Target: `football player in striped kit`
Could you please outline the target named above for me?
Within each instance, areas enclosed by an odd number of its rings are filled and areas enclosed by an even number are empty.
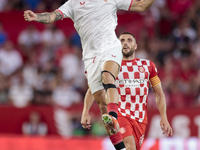
[[[135,58],[135,52],[137,48],[136,40],[133,34],[127,32],[123,32],[119,37],[120,42],[121,40],[122,48],[123,58],[120,71],[116,80],[116,85],[118,90],[119,96],[119,109],[118,121],[120,126],[120,130],[127,150],[140,150],[143,141],[146,128],[147,124],[147,101],[149,86],[151,85],[155,94],[156,102],[158,108],[161,116],[160,125],[164,135],[166,133],[167,136],[172,135],[172,129],[168,121],[166,113],[166,102],[164,94],[161,86],[161,82],[157,74],[157,70],[155,65],[151,60],[141,59]],[[81,122],[83,125],[90,124],[90,117],[83,114]],[[94,101],[92,96],[88,96],[85,100],[84,107],[88,107],[88,104]]]

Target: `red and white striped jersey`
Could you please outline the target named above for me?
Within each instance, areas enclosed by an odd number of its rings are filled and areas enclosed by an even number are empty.
[[[136,58],[134,59],[129,61],[123,60],[122,61],[120,72],[117,78],[116,79],[116,83],[119,94],[119,115],[125,116],[134,119],[139,122],[143,122],[143,123],[147,124],[147,102],[149,87],[150,83],[152,87],[157,85],[161,82],[157,75],[157,69],[154,63],[149,60]]]

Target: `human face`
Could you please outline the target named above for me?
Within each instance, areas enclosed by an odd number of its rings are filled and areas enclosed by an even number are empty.
[[[127,58],[133,55],[137,47],[136,41],[134,37],[132,35],[128,34],[122,34],[119,38],[119,39],[121,42],[122,46],[122,50],[123,56]]]

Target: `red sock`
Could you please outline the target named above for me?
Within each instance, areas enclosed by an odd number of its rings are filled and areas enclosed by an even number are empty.
[[[118,114],[118,110],[119,106],[115,103],[109,103],[107,106],[108,113],[117,119]]]
[[[126,147],[124,146],[126,145],[124,145],[122,137],[120,132],[119,132],[115,134],[110,136],[111,137],[109,137],[114,146],[116,150],[120,150]]]

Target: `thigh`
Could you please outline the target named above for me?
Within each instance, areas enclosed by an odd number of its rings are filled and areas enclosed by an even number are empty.
[[[104,89],[103,84],[102,86],[101,70],[100,63],[101,65],[101,58],[97,57],[93,59],[91,59],[84,61],[85,65],[85,71],[86,77],[88,81],[88,84],[91,90],[92,95],[93,94],[98,91]]]
[[[118,75],[120,68],[122,60],[123,55],[122,54],[122,47],[120,46],[116,47],[115,47],[106,51],[102,58],[102,70],[106,70],[110,72],[116,77]]]
[[[132,150],[132,149],[132,148],[136,147],[136,149],[133,149],[133,150],[140,150],[140,148],[143,142],[144,138],[144,136],[146,128],[146,124],[140,123],[136,121],[133,119],[127,118],[129,117],[120,116],[119,115],[118,120],[120,127],[120,131],[122,135],[123,140],[124,139],[126,138],[126,143],[129,142],[131,142],[127,145],[131,146],[131,149],[130,150]]]
[[[130,119],[130,120],[132,127],[133,131],[132,134],[134,137],[137,150],[140,150],[142,144],[144,139],[144,136],[146,128],[147,125],[143,123],[141,123],[133,119]]]
[[[122,116],[118,116],[118,122],[120,126],[120,132],[122,136],[123,140],[127,150],[136,150],[136,146],[135,139],[133,134],[133,130],[132,125],[128,118]]]
[[[126,149],[127,150],[137,150],[136,147],[136,145],[135,140],[133,135],[129,135],[131,136],[128,136],[123,139]]]

